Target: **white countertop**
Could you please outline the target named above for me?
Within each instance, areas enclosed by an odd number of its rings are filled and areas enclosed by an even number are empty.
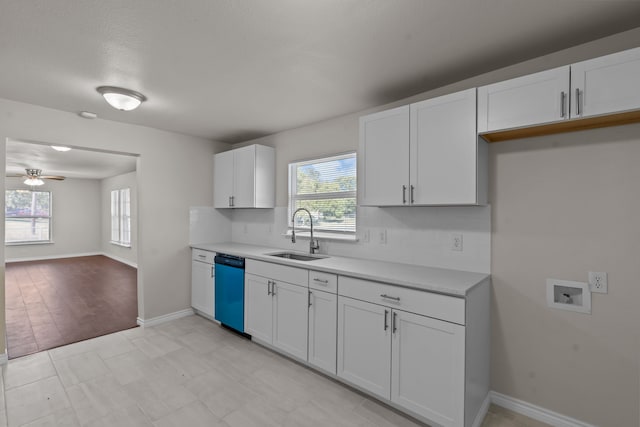
[[[284,252],[285,250],[277,248],[234,243],[212,243],[210,244],[193,244],[192,248],[238,256],[246,258],[308,269],[381,282],[422,290],[463,297],[475,286],[490,276],[486,274],[390,262],[335,256],[328,256],[324,258],[311,261],[299,261],[271,256],[266,254],[277,252]]]

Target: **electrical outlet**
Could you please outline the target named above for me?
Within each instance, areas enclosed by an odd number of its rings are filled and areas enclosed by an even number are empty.
[[[370,231],[371,230],[367,229],[363,232],[362,239],[362,241],[365,243],[369,243],[370,241]]]
[[[452,233],[451,236],[451,251],[463,251],[463,237],[462,233]]]
[[[385,229],[379,231],[379,243],[382,244],[386,244],[387,242],[387,230]]]
[[[601,293],[605,294],[608,292],[607,273],[605,272],[588,272],[588,280],[590,291],[596,293]]]

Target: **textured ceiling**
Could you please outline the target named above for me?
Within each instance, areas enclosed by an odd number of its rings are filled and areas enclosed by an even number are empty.
[[[85,110],[97,113],[101,118],[144,125],[234,143],[390,102],[448,83],[638,26],[640,1],[534,0],[192,0],[184,1],[132,0],[80,0],[32,1],[0,0],[0,97],[73,112]],[[138,110],[126,113],[110,109],[94,89],[100,85],[122,86],[145,93],[149,100]]]

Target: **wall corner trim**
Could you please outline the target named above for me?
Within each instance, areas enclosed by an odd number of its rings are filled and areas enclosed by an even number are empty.
[[[533,419],[549,424],[556,427],[596,427],[595,425],[589,424],[578,420],[541,407],[506,395],[491,390],[490,394],[492,403]]]
[[[138,267],[137,263],[133,262],[121,257],[105,252],[102,252],[99,254],[124,264],[137,269]]]
[[[489,409],[490,405],[492,401],[492,395],[490,391],[486,396],[472,424],[472,427],[481,427],[483,423]]]
[[[137,318],[137,324],[142,327],[153,326],[161,324],[169,321],[174,320],[192,315],[194,315],[194,310],[190,308],[188,309],[182,310],[148,319]]]

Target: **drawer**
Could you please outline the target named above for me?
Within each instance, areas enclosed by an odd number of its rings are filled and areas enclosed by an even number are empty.
[[[245,263],[245,269],[246,273],[253,274],[278,281],[281,281],[304,286],[308,286],[308,271],[304,269],[266,262],[249,259],[247,259]]]
[[[461,298],[423,291],[343,276],[338,277],[338,294],[344,296],[394,308],[463,325],[465,324],[465,299]]]
[[[211,264],[214,264],[214,260],[216,253],[199,249],[192,249],[192,260],[200,261]]]
[[[337,275],[329,273],[322,272],[310,270],[309,273],[309,287],[313,289],[324,291],[332,293],[337,293]]]

